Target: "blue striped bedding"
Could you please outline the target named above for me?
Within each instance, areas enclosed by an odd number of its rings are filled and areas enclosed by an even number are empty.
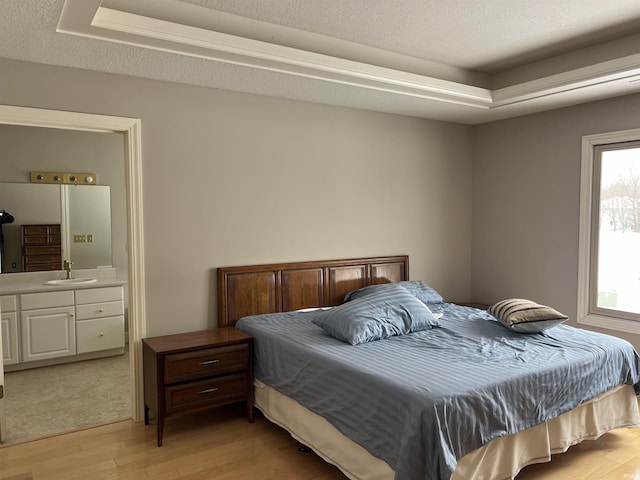
[[[335,339],[312,322],[319,311],[269,314],[242,318],[236,326],[254,337],[256,378],[325,418],[345,435],[388,463],[395,472],[395,478],[405,480],[442,480],[451,478],[458,459],[496,437],[521,431],[559,415],[621,384],[633,384],[640,395],[640,358],[629,343],[619,338],[561,325],[539,334],[521,334],[507,330],[484,311],[445,303],[428,305],[434,313],[442,313],[439,328],[394,337],[353,346]]]

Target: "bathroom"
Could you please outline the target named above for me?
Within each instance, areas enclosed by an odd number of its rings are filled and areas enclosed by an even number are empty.
[[[5,380],[6,428],[2,429],[6,445],[16,438],[11,431],[16,419],[10,406],[21,398],[42,397],[44,391],[58,390],[64,394],[63,404],[78,401],[92,402],[86,393],[91,377],[82,377],[83,372],[102,372],[97,384],[106,384],[108,379],[126,387],[117,395],[125,397],[114,417],[92,414],[90,409],[65,409],[60,422],[53,420],[54,409],[48,408],[50,431],[44,423],[32,430],[36,437],[58,433],[87,424],[87,420],[76,421],[82,411],[91,418],[89,422],[105,423],[131,417],[126,319],[127,315],[127,231],[124,168],[124,134],[90,132],[12,125],[0,125],[0,143],[3,153],[3,168],[0,174],[0,208],[14,217],[13,222],[3,224],[4,251],[3,268],[0,274],[0,300],[2,319],[2,338]],[[36,247],[45,237],[50,255],[29,258],[23,244],[28,233],[34,234],[26,242],[35,241]],[[56,378],[56,389],[46,385],[46,380]]]

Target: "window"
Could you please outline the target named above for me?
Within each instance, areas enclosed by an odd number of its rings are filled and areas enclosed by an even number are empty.
[[[607,328],[633,333],[640,333],[640,129],[621,132],[583,137],[581,199],[578,323]]]

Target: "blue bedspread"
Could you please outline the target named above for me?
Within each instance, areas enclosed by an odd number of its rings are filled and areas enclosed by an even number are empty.
[[[632,384],[640,394],[640,358],[629,343],[619,338],[562,325],[538,334],[520,334],[507,330],[484,311],[444,303],[430,306],[434,313],[441,312],[440,328],[352,346],[331,337],[311,322],[318,312],[291,312],[244,317],[236,326],[254,337],[256,378],[325,418],[345,435],[391,465],[398,480],[448,480],[455,469],[457,460],[496,437],[521,431],[559,415],[621,384]]]

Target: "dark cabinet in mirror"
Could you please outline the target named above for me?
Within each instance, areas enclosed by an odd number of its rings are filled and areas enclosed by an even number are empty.
[[[16,183],[0,183],[0,210],[5,210],[13,216],[14,222],[2,225],[4,242],[4,253],[2,273],[28,272],[63,269],[62,260],[72,260],[74,269],[112,267],[110,187],[97,185],[55,185]]]
[[[25,272],[60,270],[62,263],[61,224],[29,225],[21,225],[22,257],[22,270]]]

